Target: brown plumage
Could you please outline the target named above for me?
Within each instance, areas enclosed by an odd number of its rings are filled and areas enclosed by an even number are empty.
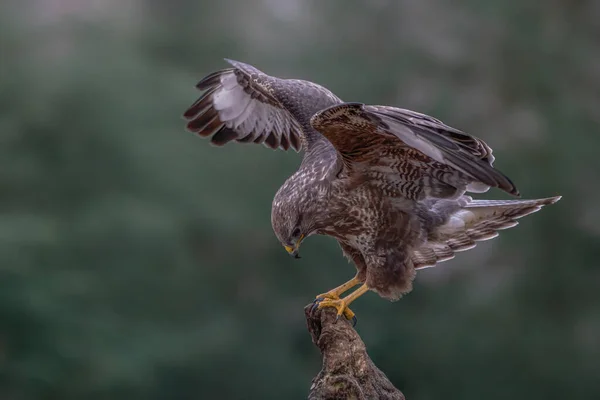
[[[244,143],[261,143],[270,148],[304,150],[301,166],[278,190],[272,203],[272,226],[277,237],[291,255],[297,256],[301,241],[312,234],[328,235],[337,239],[345,256],[357,266],[357,276],[349,282],[318,297],[318,307],[331,306],[350,318],[354,315],[346,306],[365,291],[373,290],[385,298],[395,300],[411,290],[416,270],[453,258],[456,252],[473,248],[477,242],[498,236],[498,231],[515,226],[518,219],[560,199],[556,197],[534,200],[510,200],[500,201],[474,200],[464,192],[482,193],[494,186],[516,197],[520,194],[511,180],[494,167],[492,149],[483,141],[449,126],[432,117],[404,109],[344,102],[324,87],[307,81],[272,77],[247,64],[227,60],[233,67],[214,72],[200,81],[197,87],[205,93],[184,112],[188,130],[210,139],[213,144],[220,146],[232,141]],[[340,299],[342,293],[361,283],[361,287],[348,296]]]

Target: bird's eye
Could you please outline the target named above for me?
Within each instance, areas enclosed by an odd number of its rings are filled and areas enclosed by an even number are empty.
[[[298,238],[300,236],[301,232],[299,227],[297,227],[293,230],[292,234],[292,238]]]

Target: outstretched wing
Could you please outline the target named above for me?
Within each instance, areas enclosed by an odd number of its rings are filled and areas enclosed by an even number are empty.
[[[235,67],[217,71],[203,78],[195,87],[205,92],[186,110],[182,117],[188,120],[187,129],[203,137],[211,136],[211,143],[221,146],[233,140],[245,143],[262,143],[268,147],[275,149],[279,148],[287,150],[291,147],[298,152],[302,148],[303,132],[299,123],[274,95],[273,85],[279,80],[263,73],[250,65],[230,60],[226,60]]]
[[[494,168],[491,148],[481,140],[446,125],[435,118],[408,110],[382,106],[368,106],[361,103],[345,103],[322,110],[311,118],[311,125],[326,137],[338,151],[349,175],[360,181],[367,180],[379,188],[388,196],[401,196],[416,200],[428,197],[443,198],[456,198],[466,191],[485,192],[491,187],[497,187],[513,195],[519,195],[515,185],[503,174]]]

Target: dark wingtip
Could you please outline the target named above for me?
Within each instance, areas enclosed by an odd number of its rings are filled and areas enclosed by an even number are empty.
[[[210,142],[214,145],[219,147],[223,146],[229,142],[238,138],[238,134],[234,131],[230,129],[224,126],[213,135]]]
[[[210,88],[219,84],[221,76],[225,73],[232,70],[232,67],[227,69],[223,69],[215,71],[205,76],[197,83],[196,83],[195,87],[200,90],[205,90]]]
[[[506,192],[518,198],[521,198],[521,195],[519,191],[516,186],[510,178],[500,171],[490,165],[489,167],[496,173],[496,185],[491,185],[497,187]]]
[[[512,181],[509,180],[512,186],[511,185],[511,189],[509,193],[515,196],[516,197],[521,198],[521,194],[520,192],[512,182]]]
[[[289,149],[290,145],[290,143],[284,132],[281,137],[280,147],[284,150],[286,151]]]
[[[264,144],[272,149],[276,149],[279,147],[280,143],[276,135],[272,132],[266,137],[265,141],[264,139]]]
[[[186,120],[192,119],[201,113],[210,106],[212,94],[217,90],[214,88],[205,93],[196,101],[186,109],[182,116]]]
[[[506,178],[510,184],[511,185],[506,188],[501,188],[504,190],[508,193],[518,198],[521,198],[521,194],[519,190],[516,187],[510,180],[511,179]]]
[[[302,146],[300,141],[298,137],[296,135],[292,134],[291,133],[289,138],[290,140],[290,144],[293,149],[297,152],[299,152]]]
[[[180,118],[185,121],[188,121],[193,118],[196,114],[190,116],[191,112],[190,108],[186,109],[184,113],[180,115]]]

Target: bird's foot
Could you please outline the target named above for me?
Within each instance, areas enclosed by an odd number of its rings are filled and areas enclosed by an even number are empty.
[[[352,293],[340,299],[340,295],[355,286],[362,282],[356,277],[349,281],[325,293],[318,295],[314,301],[311,312],[324,307],[334,307],[337,311],[336,322],[342,314],[348,319],[352,321],[352,325],[355,326],[357,322],[357,319],[353,311],[348,308],[349,304],[369,290],[366,284],[363,283],[360,288],[359,288]]]
[[[317,301],[327,299],[337,300],[340,299],[340,293],[334,289],[334,290],[329,291],[318,295],[315,297],[315,301]]]
[[[352,326],[355,326],[357,322],[357,319],[354,312],[348,307],[347,303],[344,299],[340,299],[339,296],[335,295],[337,298],[324,297],[322,294],[320,298],[318,295],[315,301],[314,300],[313,311],[316,309],[321,309],[324,307],[332,307],[336,309],[337,311],[336,323],[339,318],[342,314],[348,320],[352,320]]]

